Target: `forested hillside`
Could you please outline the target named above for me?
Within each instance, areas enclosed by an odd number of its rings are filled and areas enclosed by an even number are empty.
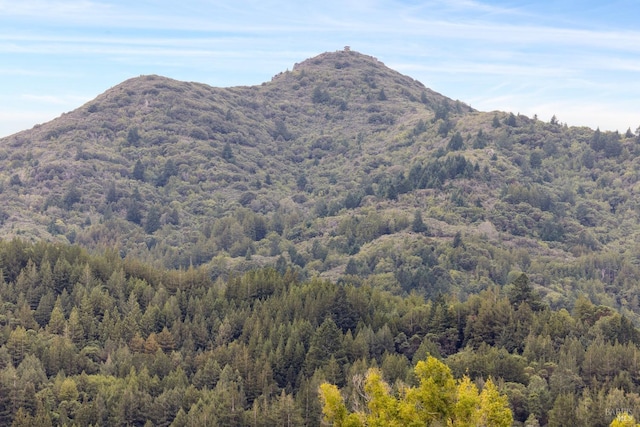
[[[122,256],[131,255],[159,267],[206,266],[212,278],[225,277],[230,273],[289,263],[304,278],[344,279],[384,289],[399,295],[415,290],[429,298],[451,292],[462,300],[495,284],[504,286],[524,271],[551,307],[571,309],[578,296],[585,293],[592,302],[617,308],[636,321],[640,312],[637,282],[639,276],[638,135],[629,129],[624,134],[564,126],[554,117],[548,122],[511,113],[479,112],[458,101],[453,101],[388,68],[374,58],[347,50],[320,55],[298,64],[258,87],[217,88],[150,75],[128,80],[83,106],[53,121],[0,140],[0,230],[5,237],[77,243],[91,249],[115,248]]]
[[[259,86],[222,88],[152,76],[133,77],[58,119],[0,140],[0,328],[0,425],[320,425],[321,420],[363,422],[396,413],[404,426],[407,412],[426,405],[429,393],[422,393],[425,363],[448,379],[440,385],[456,396],[445,405],[438,423],[456,423],[462,400],[489,414],[486,395],[506,395],[513,420],[522,425],[608,425],[621,410],[640,415],[640,369],[637,365],[640,276],[640,131],[604,132],[507,112],[480,112],[459,101],[451,100],[392,70],[374,58],[347,49],[310,58]]]
[[[492,286],[462,302],[445,295],[428,302],[416,292],[404,298],[370,285],[338,284],[318,279],[300,280],[290,267],[283,275],[270,268],[212,281],[204,268],[160,270],[130,259],[121,259],[114,251],[93,257],[80,247],[46,243],[30,244],[16,240],[0,242],[3,282],[0,288],[0,424],[21,426],[74,425],[209,425],[232,426],[320,425],[322,405],[318,392],[322,382],[340,387],[349,410],[362,410],[367,395],[392,406],[383,384],[405,384],[428,398],[430,388],[422,383],[431,377],[446,391],[455,378],[470,377],[463,390],[491,392],[490,402],[500,402],[499,393],[506,395],[514,421],[538,425],[607,426],[616,416],[615,409],[626,408],[631,415],[640,412],[640,333],[629,320],[612,309],[580,298],[572,311],[550,309],[533,290],[525,274],[506,287]],[[429,355],[442,359],[448,368],[427,360]],[[438,406],[446,414],[447,406]]]

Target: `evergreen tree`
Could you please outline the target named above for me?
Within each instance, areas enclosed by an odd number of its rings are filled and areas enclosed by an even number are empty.
[[[464,147],[464,142],[462,137],[460,133],[456,132],[452,137],[447,145],[447,150],[450,151],[455,151],[462,150]]]
[[[523,303],[527,303],[534,311],[540,310],[544,307],[539,296],[535,293],[530,285],[528,276],[523,272],[513,283],[508,295],[510,303],[516,307]]]
[[[139,181],[145,181],[145,168],[142,162],[138,159],[135,164],[132,173],[132,178]]]
[[[118,194],[116,188],[115,182],[111,182],[107,189],[105,193],[105,202],[108,203],[113,203],[117,202],[118,198]]]
[[[127,137],[127,143],[132,146],[137,146],[140,141],[141,138],[137,127],[133,127],[128,130]]]
[[[231,146],[228,141],[226,142],[223,148],[222,153],[222,158],[228,162],[234,162],[235,158]]]
[[[412,231],[416,233],[427,234],[428,234],[429,230],[427,225],[424,222],[422,216],[421,210],[417,209],[414,212],[414,217],[412,223]]]
[[[309,350],[306,357],[305,364],[306,371],[310,376],[318,368],[325,366],[332,356],[335,357],[336,361],[341,365],[346,361],[346,355],[342,343],[342,333],[333,320],[328,316],[321,325],[316,330],[311,340]]]
[[[148,211],[145,223],[144,229],[147,234],[152,234],[161,227],[160,219],[160,212],[156,206],[152,206]]]
[[[126,215],[127,220],[141,226],[143,216],[141,210],[140,204],[137,200],[133,199],[129,203]]]
[[[158,178],[156,182],[156,186],[162,187],[166,185],[169,179],[173,176],[177,175],[178,169],[173,160],[170,157],[165,163],[163,170],[161,174]]]

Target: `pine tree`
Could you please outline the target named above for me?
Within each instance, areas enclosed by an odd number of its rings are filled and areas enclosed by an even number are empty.
[[[462,150],[464,147],[464,142],[462,137],[460,133],[456,132],[452,137],[449,142],[447,146],[447,150],[450,151],[455,151]]]
[[[132,174],[133,179],[140,181],[144,181],[145,179],[145,168],[142,162],[138,159],[135,164],[133,169]]]
[[[143,216],[141,211],[140,202],[134,199],[132,199],[129,204],[126,214],[126,218],[127,220],[141,226]]]
[[[416,233],[425,233],[428,231],[428,227],[426,225],[423,221],[422,214],[421,212],[418,208],[414,213],[414,218],[412,224],[412,231]]]
[[[156,206],[152,206],[149,210],[146,218],[145,225],[144,229],[147,234],[152,234],[161,227],[160,219],[160,212]]]
[[[231,146],[228,141],[226,142],[223,148],[222,154],[222,158],[228,162],[232,162],[235,160],[233,152]]]

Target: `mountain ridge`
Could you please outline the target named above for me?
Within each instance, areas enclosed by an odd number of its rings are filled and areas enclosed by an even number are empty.
[[[558,307],[569,306],[579,292],[593,286],[591,298],[629,311],[634,319],[640,307],[628,281],[639,272],[634,237],[639,236],[637,192],[638,136],[562,125],[504,112],[482,112],[430,90],[416,80],[392,70],[373,57],[347,50],[322,54],[304,61],[260,85],[218,88],[151,75],[129,79],[56,120],[0,140],[1,230],[4,236],[77,243],[94,250],[117,248],[122,256],[134,256],[169,268],[208,265],[212,277],[266,265],[290,266],[305,275],[367,283],[397,292],[421,291],[430,296],[453,290],[462,298],[494,284],[505,285],[519,272],[526,271],[546,299]]]

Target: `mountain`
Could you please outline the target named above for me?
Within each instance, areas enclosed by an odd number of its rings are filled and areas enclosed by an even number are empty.
[[[505,112],[482,112],[434,92],[367,56],[349,50],[319,55],[257,87],[215,88],[150,75],[128,80],[57,120],[0,140],[0,390],[0,425],[26,426],[103,425],[237,426],[406,424],[577,425],[583,426],[633,425],[640,410],[639,247],[639,135],[572,127]]]
[[[122,256],[132,256],[162,267],[206,266],[212,278],[265,265],[296,268],[300,274],[373,285],[399,294],[416,290],[429,297],[452,292],[461,298],[496,284],[506,285],[525,271],[546,301],[556,308],[570,307],[579,294],[587,292],[593,302],[614,306],[635,319],[640,310],[635,279],[640,275],[638,251],[638,136],[580,128],[503,112],[481,112],[444,96],[362,54],[347,50],[312,57],[258,86],[221,88],[147,75],[125,81],[85,105],[50,122],[0,140],[1,230],[4,236],[76,243],[93,250],[116,248]]]

